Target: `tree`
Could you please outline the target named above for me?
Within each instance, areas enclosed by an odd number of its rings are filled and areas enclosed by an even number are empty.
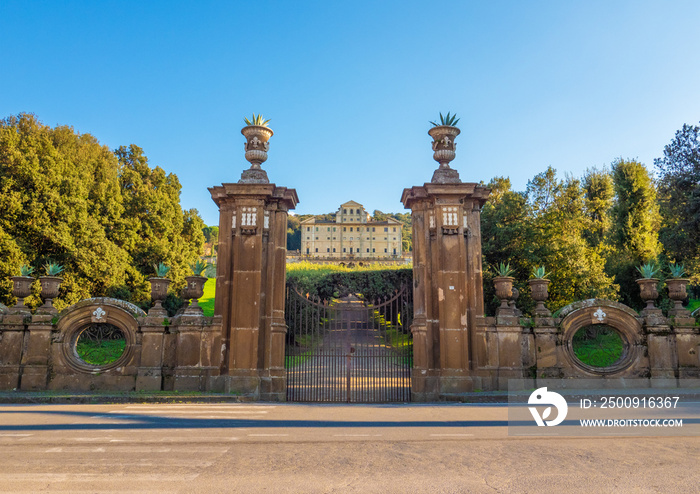
[[[612,211],[611,243],[614,253],[608,257],[606,271],[615,277],[615,282],[621,286],[622,303],[641,309],[642,303],[637,285],[635,281],[638,277],[635,267],[644,262],[657,260],[662,250],[659,240],[660,217],[655,185],[644,165],[634,160],[617,159],[611,166],[615,195],[615,201]]]
[[[209,251],[212,256],[218,249],[219,226],[205,226],[202,230],[205,240],[205,248],[210,250]]]
[[[181,186],[177,177],[173,174],[168,174],[160,167],[150,168],[141,148],[133,144],[128,147],[122,146],[114,151],[119,163],[119,174],[124,210],[124,216],[115,237],[130,255],[130,264],[143,274],[152,275],[154,265],[162,262],[171,267],[169,274],[174,288],[179,288],[184,285],[184,277],[190,275],[189,264],[194,262],[202,253],[204,238],[202,231],[203,223],[196,209],[183,212],[179,203]]]
[[[589,245],[584,236],[587,227],[584,190],[579,180],[569,177],[562,181],[556,178],[556,170],[550,167],[546,171],[537,175],[529,182],[525,193],[511,191],[509,178],[495,177],[488,185],[493,191],[482,211],[482,235],[485,275],[485,300],[491,313],[497,305],[493,299],[491,282],[493,270],[487,268],[501,262],[508,263],[513,268],[517,286],[522,294],[519,304],[527,312],[534,306],[526,282],[535,266],[544,265],[552,282],[550,290],[549,308],[556,310],[576,300],[595,297],[615,298],[617,288],[604,271],[605,262],[601,255]]]
[[[692,126],[684,124],[682,129],[677,131],[673,140],[664,149],[664,157],[654,160],[659,173],[659,181],[658,185],[660,208],[662,219],[660,238],[669,258],[685,263],[695,282],[700,282],[700,126]]]
[[[17,274],[20,263],[30,263],[40,275],[40,267],[50,259],[64,266],[62,288],[55,305],[60,309],[81,299],[119,292],[135,301],[147,298],[145,277],[152,271],[147,253],[158,253],[150,258],[173,264],[175,276],[184,277],[187,262],[195,259],[202,246],[201,220],[195,209],[183,213],[179,205],[179,183],[174,175],[167,175],[160,169],[151,170],[139,148],[132,146],[129,152],[123,147],[119,158],[132,157],[133,164],[121,163],[115,154],[89,134],[78,134],[69,126],[51,128],[42,124],[34,115],[20,114],[0,121],[0,277],[0,301],[14,303],[7,277]],[[38,300],[30,298],[29,303],[37,304]]]
[[[582,185],[584,190],[585,204],[585,208],[588,224],[584,234],[590,246],[596,248],[603,248],[610,230],[612,223],[611,212],[614,202],[615,194],[612,176],[607,170],[600,170],[593,168],[586,171],[582,181]]]

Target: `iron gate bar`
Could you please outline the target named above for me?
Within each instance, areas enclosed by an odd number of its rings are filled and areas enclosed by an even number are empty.
[[[286,355],[287,377],[287,400],[292,401],[373,402],[410,401],[410,384],[412,360],[412,343],[410,331],[411,300],[412,292],[409,286],[396,291],[394,295],[371,303],[353,296],[327,301],[301,294],[288,286],[285,317],[288,327]]]

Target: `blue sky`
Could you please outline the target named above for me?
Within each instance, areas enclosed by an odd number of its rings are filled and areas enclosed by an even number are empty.
[[[386,212],[404,211],[399,199],[403,189],[429,181],[435,168],[427,130],[440,111],[458,113],[461,132],[454,164],[464,181],[486,181],[495,176],[510,176],[515,189],[523,191],[528,179],[550,166],[578,177],[589,167],[607,165],[618,157],[637,158],[650,168],[683,123],[696,124],[700,121],[700,67],[697,43],[700,1],[594,1],[510,2],[502,1],[410,2],[122,1],[51,2],[2,0],[0,4],[0,118],[23,112],[35,113],[45,125],[69,124],[82,133],[90,133],[111,148],[134,143],[143,148],[151,164],[177,174],[182,184],[181,205],[198,209],[207,224],[218,224],[218,213],[206,187],[236,181],[248,164],[243,157],[242,117],[261,111],[274,131],[268,160],[263,166],[273,183],[297,189],[300,200],[297,213],[326,213],[350,199]]]

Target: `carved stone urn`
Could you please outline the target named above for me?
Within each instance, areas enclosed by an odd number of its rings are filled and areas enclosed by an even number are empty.
[[[34,281],[34,278],[29,276],[12,276],[13,284],[13,295],[18,299],[16,304],[14,307],[17,311],[21,311],[24,309],[28,309],[24,304],[24,299],[30,295],[31,295],[31,287]]]
[[[240,130],[246,139],[245,148],[245,159],[251,163],[250,169],[244,171],[239,183],[269,183],[266,172],[261,168],[261,164],[267,160],[267,152],[269,149],[269,139],[274,133],[269,127],[260,125],[249,125]]]
[[[642,300],[646,303],[646,307],[643,309],[644,311],[651,310],[655,310],[654,302],[659,296],[657,285],[659,280],[655,278],[643,278],[641,279],[637,279],[636,281],[640,287],[640,293]]]
[[[543,278],[534,278],[527,281],[530,287],[532,299],[536,302],[536,306],[534,310],[534,315],[544,316],[548,316],[552,313],[545,307],[544,303],[548,298],[548,286],[551,280]]]
[[[189,276],[184,278],[187,283],[182,293],[185,300],[192,300],[188,307],[198,308],[198,299],[203,296],[203,287],[208,278],[200,276]]]
[[[499,298],[501,303],[499,309],[503,309],[505,310],[509,309],[509,301],[513,295],[513,284],[514,278],[509,276],[495,276],[493,280],[497,298]]]
[[[672,315],[685,315],[689,312],[681,306],[683,302],[687,297],[687,293],[686,288],[690,280],[681,278],[668,278],[666,282],[669,292],[669,298],[673,300],[674,306],[671,310]]]
[[[165,310],[162,306],[162,302],[167,296],[167,290],[171,280],[167,278],[159,277],[152,277],[148,279],[151,284],[151,297],[154,302],[154,307],[150,310],[155,310],[155,312],[165,312]]]
[[[53,276],[42,276],[39,278],[41,286],[41,297],[44,301],[44,303],[40,308],[44,310],[55,310],[52,303],[54,298],[58,297],[60,286],[63,280],[63,277]]]
[[[432,183],[461,183],[457,170],[451,169],[449,163],[456,157],[456,144],[455,139],[461,132],[459,128],[453,126],[443,125],[439,125],[431,128],[428,132],[433,139],[432,148],[434,152],[433,157],[440,165],[438,169],[434,172]]]

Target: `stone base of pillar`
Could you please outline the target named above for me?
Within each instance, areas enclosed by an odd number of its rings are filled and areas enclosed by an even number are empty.
[[[440,379],[440,386],[439,399],[442,401],[460,401],[463,394],[473,392],[476,388],[474,384],[474,378],[469,371],[458,369],[442,369]]]
[[[251,371],[230,371],[229,375],[222,376],[223,386],[223,392],[229,394],[233,394],[247,400],[252,400],[256,401],[260,400],[260,377],[255,369]]]
[[[435,371],[422,369],[414,369],[412,378],[411,389],[411,400],[414,402],[428,402],[439,401],[439,376],[435,375]]]
[[[286,401],[287,380],[285,371],[278,372],[270,371],[267,376],[262,376],[260,380],[260,400],[263,401],[282,402]]]
[[[196,366],[198,367],[177,367],[174,371],[174,386],[177,391],[208,391],[211,374],[218,371],[218,368]]]
[[[138,391],[160,391],[163,385],[162,367],[139,367],[135,388]]]
[[[48,373],[48,365],[26,365],[22,371],[20,389],[23,391],[35,391],[47,389]]]
[[[665,377],[669,375],[673,376],[674,372],[673,369],[671,369],[660,373],[663,374],[659,377],[654,377],[654,370],[652,370],[652,376],[649,381],[651,388],[677,388],[678,386],[677,380],[675,377]]]
[[[0,366],[0,390],[13,390],[17,389],[19,382],[20,369],[19,365],[8,365],[4,366]]]

